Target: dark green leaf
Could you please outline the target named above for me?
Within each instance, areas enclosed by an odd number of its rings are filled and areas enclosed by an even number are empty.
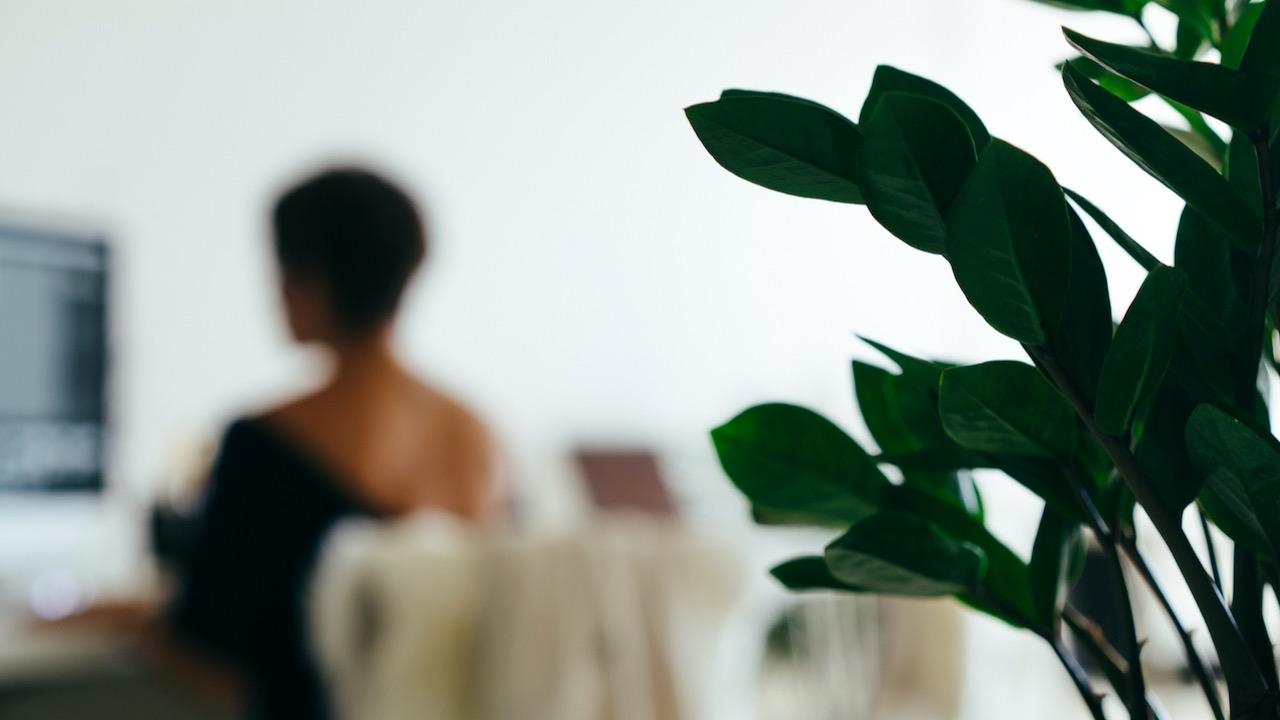
[[[1136,441],[1134,455],[1164,502],[1173,509],[1180,510],[1195,499],[1201,489],[1201,477],[1192,464],[1186,452],[1185,433],[1186,423],[1196,403],[1173,377],[1166,376],[1149,408],[1145,412],[1142,422],[1135,426]]]
[[[867,337],[859,335],[858,338],[872,347],[895,363],[904,375],[923,382],[930,383],[936,386],[942,371],[946,368],[955,365],[950,363],[920,359],[897,350]]]
[[[1047,625],[1056,624],[1066,600],[1074,562],[1083,543],[1079,524],[1063,516],[1051,508],[1046,507],[1043,512],[1034,543],[1029,566],[1030,570],[1031,590],[1040,622]]]
[[[1104,361],[1112,342],[1113,323],[1107,278],[1093,241],[1084,224],[1073,209],[1068,208],[1071,230],[1071,259],[1066,269],[1068,280],[1066,302],[1058,321],[1050,330],[1045,345],[1047,352],[1057,359],[1067,377],[1089,407],[1093,406]]]
[[[884,594],[915,596],[933,596],[972,593],[980,587],[985,567],[985,555],[979,548],[950,536],[920,517],[905,513],[881,512],[854,523],[847,533],[830,544],[825,551],[826,563],[833,577],[845,584]]]
[[[1070,457],[1076,448],[1077,428],[1075,412],[1058,391],[1033,366],[1011,361],[994,361],[977,365],[948,369],[942,376],[939,405],[944,429],[962,446],[986,452],[1044,457]]]
[[[1280,101],[1280,3],[1267,2],[1260,13],[1240,62],[1240,70],[1257,79],[1262,89],[1264,111],[1269,111],[1274,120]],[[1272,131],[1276,130],[1274,121]]]
[[[1145,170],[1203,213],[1210,221],[1224,229],[1236,244],[1249,251],[1257,247],[1261,235],[1259,217],[1221,175],[1157,124],[1067,66],[1063,72],[1064,82],[1073,100],[1091,123],[1118,148]]]
[[[823,556],[804,556],[787,561],[772,568],[769,572],[785,587],[794,591],[827,590],[832,591],[860,593],[866,590],[852,586],[837,579],[832,575]]]
[[[1227,473],[1215,475],[1210,473],[1196,500],[1203,512],[1217,527],[1240,547],[1263,557],[1271,557],[1270,542],[1249,505],[1250,500],[1241,486]]]
[[[1150,91],[1134,82],[1115,73],[1088,57],[1077,56],[1055,66],[1060,72],[1064,65],[1069,63],[1083,75],[1096,82],[1108,91],[1127,102],[1133,102],[1149,95]]]
[[[846,118],[816,103],[771,93],[736,91],[717,101],[695,105],[686,109],[686,116],[706,149],[724,168],[744,179],[767,188],[792,195],[850,203],[863,202],[857,183],[860,136],[857,126]]]
[[[766,404],[749,409],[711,433],[722,466],[732,481],[753,503],[767,508],[849,523],[868,515],[878,507],[888,482],[862,448],[840,429],[812,411],[785,404]]]
[[[1221,62],[1225,67],[1238,68],[1250,38],[1262,12],[1265,3],[1252,3],[1246,5],[1220,44]]]
[[[1238,366],[1233,362],[1234,338],[1231,330],[1211,312],[1197,295],[1189,293],[1183,297],[1182,311],[1178,318],[1178,337],[1170,373],[1188,396],[1199,401],[1213,401],[1231,405],[1236,389],[1235,373]]]
[[[1218,118],[1238,128],[1253,130],[1265,121],[1266,111],[1257,82],[1249,75],[1217,64],[1178,59],[1155,51],[1100,41],[1066,29],[1065,34],[1069,42],[1087,56],[1115,72],[1152,91]]]
[[[804,103],[832,114],[839,114],[829,107],[808,99],[783,93],[743,89],[729,88],[721,92],[720,99],[747,98],[757,98]]]
[[[1187,130],[1164,128],[1179,139],[1186,146],[1217,171],[1221,172],[1225,162],[1227,144],[1208,123],[1199,111],[1167,98],[1163,98],[1168,105],[1184,118],[1188,125]]]
[[[1175,247],[1174,266],[1186,275],[1189,289],[1203,305],[1203,309],[1229,329],[1244,321],[1245,306],[1239,290],[1247,280],[1250,258],[1245,258],[1242,264],[1235,259],[1243,255],[1231,247],[1223,236],[1218,232],[1193,208],[1186,206],[1179,222]]]
[[[1104,11],[1136,18],[1139,17],[1142,7],[1146,5],[1149,0],[1035,0],[1040,3],[1073,10],[1088,11]]]
[[[1221,4],[1222,0],[1156,0],[1158,4],[1163,6],[1175,14],[1179,19],[1179,25],[1190,25],[1196,33],[1206,38],[1214,38],[1214,14],[1211,4],[1215,2]]]
[[[945,251],[946,215],[962,185],[976,163],[976,154],[970,134],[959,117],[944,104],[923,96],[891,91],[878,99],[874,110],[862,126],[864,137],[862,159],[858,181],[868,208],[878,222],[900,239],[919,250],[941,254]]]
[[[1042,499],[1047,505],[1062,514],[1081,522],[1085,519],[1078,500],[1069,483],[1063,463],[1053,460],[1032,457],[1005,455],[995,460],[992,466],[998,469]]]
[[[1225,169],[1228,182],[1235,190],[1256,211],[1261,212],[1261,195],[1256,152],[1252,142],[1244,133],[1235,133],[1230,141],[1226,156]]]
[[[971,474],[952,470],[940,471],[914,470],[905,470],[903,484],[932,495],[959,508],[979,522],[983,522],[984,516],[983,504],[979,490]]]
[[[1228,522],[1218,525],[1225,531],[1232,530],[1241,536],[1232,539],[1269,558],[1277,557],[1276,548],[1280,543],[1280,448],[1273,437],[1261,434],[1222,411],[1209,405],[1199,405],[1191,415],[1186,428],[1186,441],[1190,455],[1201,471],[1206,474],[1205,488],[1214,499],[1205,506],[1218,511],[1210,514],[1216,521],[1220,518]]]
[[[1101,229],[1105,232],[1132,258],[1146,270],[1150,271],[1160,265],[1159,261],[1094,204],[1079,194],[1069,189],[1064,189],[1065,194],[1098,224]]]
[[[886,509],[917,517],[931,524],[950,537],[981,549],[987,561],[979,592],[960,595],[960,599],[971,606],[1015,626],[1024,627],[1034,623],[1034,607],[1031,599],[1029,573],[1026,563],[986,530],[978,520],[949,502],[911,485],[896,486],[886,497]]]
[[[1128,429],[1139,407],[1153,396],[1167,369],[1174,349],[1178,330],[1177,320],[1187,282],[1182,272],[1172,268],[1160,267],[1150,272],[1135,297],[1117,331],[1103,368],[1094,415],[1095,422],[1102,431],[1114,435],[1121,435]]]
[[[1203,26],[1198,23],[1181,20],[1177,26],[1175,41],[1174,56],[1183,59],[1194,59],[1199,53],[1201,49],[1210,38],[1203,33]]]
[[[842,530],[848,525],[846,521],[815,515],[811,515],[792,511],[778,510],[762,506],[754,503],[751,508],[751,517],[753,522],[762,526],[823,528]]]
[[[994,329],[1023,343],[1036,346],[1044,344],[1047,330],[1057,324],[1066,301],[1071,248],[1071,230],[1062,193],[1051,172],[1032,156],[999,140],[991,141],[954,203],[948,221],[947,254],[957,281],[970,303]]]
[[[928,453],[940,461],[939,470],[970,466],[972,453],[956,445],[943,430],[938,414],[938,380],[942,369],[936,369],[931,376],[904,373],[896,375],[872,365],[855,360],[853,367],[856,397],[863,419],[883,454],[894,457]]]
[[[898,92],[929,98],[943,104],[953,111],[966,126],[976,149],[980,151],[990,142],[990,135],[979,117],[972,109],[950,90],[931,80],[883,64],[876,69],[869,92],[860,112],[859,123],[867,123],[877,107],[880,99],[889,93]]]

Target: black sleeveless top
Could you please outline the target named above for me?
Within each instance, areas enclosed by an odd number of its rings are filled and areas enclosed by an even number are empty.
[[[249,718],[328,718],[326,696],[308,644],[307,591],[321,543],[335,522],[347,516],[375,514],[341,486],[319,463],[259,419],[235,421],[226,432],[213,472],[196,537],[183,562],[172,621],[179,636],[237,669],[247,684]]]

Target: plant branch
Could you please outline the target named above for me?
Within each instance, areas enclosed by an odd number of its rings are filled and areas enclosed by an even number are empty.
[[[1126,676],[1126,687],[1123,695],[1126,707],[1133,718],[1146,717],[1146,694],[1145,681],[1140,657],[1141,647],[1137,639],[1132,603],[1117,547],[1117,539],[1106,521],[1101,515],[1076,471],[1068,466],[1065,471],[1080,506],[1094,535],[1103,549],[1120,609],[1121,629],[1123,646],[1122,653],[1128,665]]]
[[[1089,709],[1094,720],[1107,720],[1102,707],[1101,698],[1093,689],[1086,673],[1075,658],[1071,655],[1059,637],[1047,638],[1057,657],[1070,676],[1077,690]]]
[[[1173,626],[1183,646],[1189,668],[1198,680],[1214,715],[1217,720],[1224,720],[1224,715],[1217,689],[1210,674],[1202,661],[1189,632],[1184,627],[1148,565],[1137,549],[1136,545],[1131,537],[1121,535],[1118,542],[1152,593],[1156,597]]]
[[[1126,444],[1101,431],[1093,421],[1092,413],[1054,358],[1037,348],[1026,347],[1028,353],[1038,362],[1076,411],[1078,415],[1106,452],[1139,503],[1143,506],[1171,553],[1205,621],[1218,654],[1233,701],[1233,710],[1253,707],[1267,696],[1269,688],[1254,656],[1227,608],[1223,598],[1209,576],[1181,527],[1181,515],[1165,503]]]
[[[1275,684],[1277,671],[1271,643],[1268,636],[1262,610],[1263,592],[1263,579],[1260,573],[1257,557],[1237,544],[1234,549],[1233,570],[1234,587],[1232,596],[1231,609],[1246,637],[1251,643],[1255,656],[1267,677]]]
[[[1101,667],[1109,682],[1118,693],[1123,691],[1124,679],[1128,669],[1128,664],[1116,649],[1108,643],[1102,630],[1096,623],[1068,603],[1064,608],[1062,616],[1064,623],[1072,633],[1076,640],[1088,650]],[[1161,714],[1148,699],[1147,710],[1153,718],[1160,718]]]
[[[1196,510],[1205,540],[1207,557],[1214,582],[1220,590],[1223,586],[1219,563],[1213,541],[1209,523],[1202,509],[1197,505]]]

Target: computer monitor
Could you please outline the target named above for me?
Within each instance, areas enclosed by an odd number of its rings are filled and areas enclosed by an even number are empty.
[[[102,239],[51,230],[0,225],[0,492],[25,491],[96,491],[103,487],[106,439],[107,288],[108,250]]]

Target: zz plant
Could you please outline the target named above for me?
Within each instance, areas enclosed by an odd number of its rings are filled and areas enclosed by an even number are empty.
[[[809,410],[781,403],[752,407],[711,433],[724,471],[752,503],[757,521],[835,527],[844,532],[819,553],[785,562],[772,572],[789,589],[949,597],[1044,639],[1069,673],[1094,719],[1105,717],[1100,697],[1070,647],[1090,654],[1132,719],[1158,716],[1146,685],[1124,566],[1163,604],[1215,718],[1280,718],[1280,680],[1262,612],[1263,592],[1280,584],[1280,447],[1269,427],[1264,378],[1276,367],[1274,334],[1280,322],[1280,262],[1276,262],[1280,100],[1280,0],[1058,0],[1054,5],[1126,15],[1144,27],[1152,13],[1173,12],[1177,29],[1175,46],[1114,44],[1065,30],[1066,40],[1079,54],[1060,65],[1065,89],[1084,116],[1107,140],[1184,201],[1172,267],[1161,262],[1081,194],[1061,186],[1047,167],[1017,146],[993,136],[975,112],[944,86],[898,69],[879,66],[856,122],[816,102],[775,93],[727,89],[718,100],[687,107],[687,118],[708,152],[724,169],[765,188],[803,197],[863,205],[895,238],[947,262],[968,302],[993,328],[1021,344],[1028,362],[998,361],[965,366],[917,358],[867,339],[896,369],[853,362],[857,403],[878,451],[867,451],[837,426]],[[996,469],[1045,500],[1030,558],[1018,556],[988,532],[971,470]],[[1222,688],[1173,611],[1135,542],[1135,508],[1140,505],[1172,555],[1213,641]],[[1079,571],[1086,533],[1097,541],[1117,591],[1112,601],[1123,628],[1113,645],[1067,598]],[[1085,216],[1148,273],[1130,307],[1113,311],[1106,278]],[[1207,542],[1210,522],[1234,542],[1229,587]],[[1130,104],[1147,96],[1176,110],[1184,127],[1165,127]],[[1203,524],[1190,538],[1184,520]]]

